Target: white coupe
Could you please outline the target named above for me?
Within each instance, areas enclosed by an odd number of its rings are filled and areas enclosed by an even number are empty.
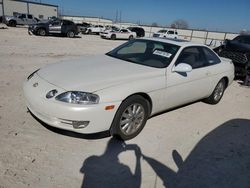
[[[136,38],[136,33],[131,31],[128,29],[121,29],[119,30],[113,30],[105,31],[101,34],[101,38],[105,38],[114,40],[119,39],[130,39],[128,40],[135,38]]]
[[[206,46],[185,41],[177,40],[154,38],[144,38],[129,41],[109,52],[103,55],[71,61],[53,64],[38,70],[31,74],[24,83],[24,93],[26,100],[27,106],[31,113],[44,122],[51,126],[84,134],[101,132],[109,130],[111,135],[118,136],[124,140],[131,139],[140,133],[149,117],[160,112],[179,106],[199,100],[203,100],[208,103],[215,104],[219,102],[223,95],[224,91],[232,82],[234,78],[234,67],[231,60],[218,57],[211,49]]]

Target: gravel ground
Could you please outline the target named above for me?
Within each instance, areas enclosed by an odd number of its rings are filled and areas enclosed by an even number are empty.
[[[80,57],[105,53],[125,41],[113,41],[101,39],[97,36],[84,35],[78,38],[71,39],[58,37],[47,37],[29,36],[25,28],[0,29],[0,161],[0,188],[11,187],[82,187],[193,187],[250,187],[250,88],[243,87],[236,81],[227,89],[221,102],[217,105],[209,105],[199,102],[161,114],[150,119],[141,133],[136,138],[125,143],[102,135],[89,136],[74,134],[50,128],[34,119],[27,111],[24,101],[22,89],[22,83],[31,72],[48,64]]]

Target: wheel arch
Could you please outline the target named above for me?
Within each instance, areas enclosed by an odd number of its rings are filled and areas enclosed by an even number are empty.
[[[229,78],[226,76],[225,76],[220,80],[224,79],[222,80],[225,80],[225,88],[227,88],[229,83]]]
[[[13,22],[16,23],[18,22],[14,19],[10,19],[12,20],[9,20],[9,22]]]
[[[143,97],[148,103],[149,110],[149,114],[148,114],[150,117],[152,110],[152,108],[153,106],[151,97],[146,93],[142,92],[136,92],[138,93],[134,93],[128,96],[123,100],[121,101],[123,102],[127,99],[131,97],[136,96],[136,95],[139,96]]]
[[[42,29],[46,31],[47,34],[48,30],[46,27],[42,26],[43,27],[39,27],[36,29],[37,31]]]

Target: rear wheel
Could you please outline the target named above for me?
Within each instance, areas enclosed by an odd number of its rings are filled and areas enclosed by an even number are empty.
[[[87,33],[88,34],[92,34],[92,30],[89,29]]]
[[[221,99],[224,93],[226,87],[226,83],[225,79],[221,79],[217,85],[216,86],[213,92],[208,98],[204,100],[206,103],[213,104],[217,104]]]
[[[115,40],[116,39],[116,35],[114,34],[112,34],[111,37],[112,40]]]
[[[67,33],[67,37],[70,38],[74,38],[75,34],[73,31],[68,31]]]
[[[37,35],[44,36],[46,35],[46,30],[44,29],[39,29],[37,33],[39,34]]]
[[[137,95],[130,97],[123,102],[120,106],[116,114],[111,127],[111,135],[116,136],[124,140],[128,140],[133,138],[139,134],[144,127],[148,118],[149,114],[149,104],[147,100],[146,100],[142,97],[138,95]]]

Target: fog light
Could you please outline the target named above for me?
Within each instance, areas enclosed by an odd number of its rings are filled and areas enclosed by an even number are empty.
[[[50,91],[46,94],[46,98],[48,99],[52,98],[56,95],[58,91],[55,89]]]
[[[90,122],[88,121],[74,121],[72,122],[73,128],[78,129],[84,128],[88,126]]]

